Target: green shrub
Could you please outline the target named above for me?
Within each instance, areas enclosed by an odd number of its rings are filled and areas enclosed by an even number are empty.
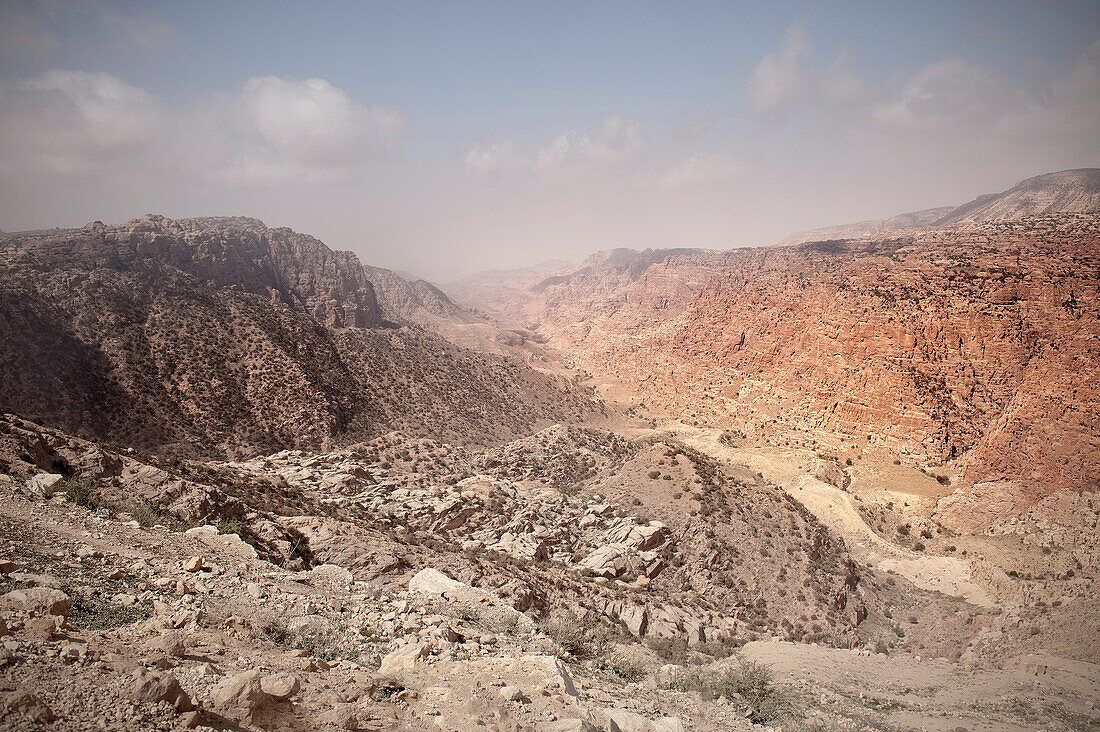
[[[60,489],[68,501],[80,506],[93,510],[104,507],[105,503],[97,491],[93,482],[90,478],[69,479],[60,484]]]
[[[641,659],[629,657],[619,654],[613,654],[603,666],[615,673],[625,682],[630,683],[640,681],[648,675],[649,669]]]
[[[140,525],[147,528],[157,524],[164,524],[166,519],[160,511],[151,505],[144,502],[125,504],[122,510],[131,515],[133,520],[137,521]]]
[[[550,618],[543,625],[542,630],[557,644],[564,654],[579,660],[594,658],[605,655],[612,635],[591,616],[582,618],[570,611],[563,615]]]
[[[775,685],[770,668],[754,661],[741,659],[737,665],[718,672],[710,672],[694,669],[680,674],[672,679],[670,687],[682,691],[696,691],[710,698],[724,697],[728,701],[743,704],[748,717],[754,722],[761,723],[773,720],[778,716],[785,703],[783,694]]]

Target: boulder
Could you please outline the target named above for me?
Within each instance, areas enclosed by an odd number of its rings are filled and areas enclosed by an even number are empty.
[[[49,496],[58,484],[63,480],[63,476],[59,474],[47,473],[42,473],[34,476],[27,481],[25,485],[28,490],[37,495],[43,497]]]
[[[491,596],[483,590],[475,588],[453,579],[445,574],[432,568],[425,568],[411,578],[409,584],[409,591],[415,595],[441,598],[455,601],[476,602],[486,602],[491,600]]]
[[[382,676],[392,676],[413,669],[418,661],[428,656],[430,652],[430,647],[427,643],[418,642],[400,647],[383,658],[378,673]]]
[[[622,546],[612,544],[600,547],[579,563],[581,567],[591,570],[594,574],[610,579],[617,577],[626,570],[626,563],[622,556],[625,550]]]
[[[297,677],[290,673],[283,672],[266,675],[261,680],[261,687],[262,691],[278,701],[285,701],[297,694],[300,689],[300,683]]]
[[[152,650],[160,651],[170,656],[181,657],[186,656],[186,643],[182,633],[175,631],[168,631],[148,641],[147,646]]]
[[[134,675],[134,683],[132,687],[132,695],[136,701],[146,703],[168,702],[180,712],[186,712],[191,711],[192,707],[191,699],[181,687],[178,681],[172,674],[138,669]]]
[[[17,689],[4,696],[4,707],[10,712],[18,713],[33,723],[38,724],[48,724],[52,722],[54,717],[51,709],[30,692],[24,689]]]
[[[211,691],[211,698],[215,707],[226,716],[241,722],[252,724],[263,717],[270,709],[275,700],[262,689],[263,672],[255,669],[226,677]]]
[[[520,701],[524,700],[524,693],[519,687],[507,685],[500,688],[498,692],[499,697],[506,701]]]
[[[629,631],[634,635],[639,638],[644,636],[648,628],[648,610],[643,606],[628,606],[619,614],[619,618],[626,626]]]
[[[359,724],[358,717],[355,707],[350,704],[339,704],[324,712],[318,717],[318,721],[324,724],[331,725],[338,729],[347,730],[359,730]]]
[[[10,592],[0,597],[0,610],[14,611],[27,614],[56,616],[64,619],[68,617],[71,606],[71,600],[65,593],[53,588],[45,587],[33,587]]]

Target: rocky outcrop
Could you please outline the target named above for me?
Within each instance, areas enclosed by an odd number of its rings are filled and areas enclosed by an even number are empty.
[[[38,416],[66,428],[119,443],[189,456],[254,454],[289,447],[329,448],[407,426],[462,442],[506,439],[548,422],[576,419],[594,410],[589,397],[565,379],[535,372],[516,360],[472,352],[416,327],[386,327],[371,284],[354,254],[331,251],[316,239],[284,229],[270,229],[254,219],[168,219],[150,216],[118,226],[90,225],[82,229],[0,235],[0,407]]]

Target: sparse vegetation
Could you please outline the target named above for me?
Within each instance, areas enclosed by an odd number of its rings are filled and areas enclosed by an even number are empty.
[[[743,706],[751,719],[755,722],[762,723],[774,720],[779,716],[785,702],[784,694],[775,686],[772,671],[766,666],[754,661],[741,659],[735,664],[722,671],[708,671],[693,669],[682,672],[672,679],[670,687],[684,691],[696,691],[710,698],[724,697],[729,702]]]

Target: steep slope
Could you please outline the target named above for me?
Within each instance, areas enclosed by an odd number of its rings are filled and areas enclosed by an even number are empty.
[[[1022,181],[1010,189],[998,194],[987,194],[957,208],[939,220],[936,225],[948,225],[963,222],[982,222],[1012,220],[1034,215],[1058,213],[1100,213],[1100,168],[1083,168],[1050,173],[1033,177]]]
[[[1093,486],[1100,463],[1100,417],[1095,398],[1100,352],[1100,254],[1100,217],[1063,214],[1002,223],[974,224],[838,242],[724,252],[614,253],[530,290],[533,298],[518,310],[577,366],[591,372],[606,395],[627,401],[648,414],[730,429],[765,442],[799,444],[855,457],[875,450],[895,454],[910,464],[926,466],[948,460],[958,491],[944,502],[944,518],[960,528],[983,529],[1022,512],[1044,496],[1062,489],[1083,490]]]
[[[489,357],[462,349],[416,327],[386,328],[372,287],[353,254],[333,252],[313,238],[248,219],[171,220],[147,216],[120,226],[91,225],[82,230],[3,235],[0,245],[0,405],[117,442],[189,454],[197,452],[232,455],[292,447],[320,447],[353,441],[402,426],[460,441],[502,440],[550,421],[572,421],[591,411],[591,401],[564,381],[536,373],[513,360]]]
[[[955,206],[948,206],[922,210],[877,220],[871,220],[848,224],[830,226],[792,233],[776,244],[779,246],[791,246],[814,241],[822,241],[858,238],[891,231],[932,225],[955,210]]]
[[[446,294],[430,283],[421,279],[411,281],[391,270],[365,265],[363,269],[366,278],[372,285],[383,311],[388,318],[424,325],[429,322],[441,319],[460,322],[473,322],[477,319],[476,315],[453,302]]]

